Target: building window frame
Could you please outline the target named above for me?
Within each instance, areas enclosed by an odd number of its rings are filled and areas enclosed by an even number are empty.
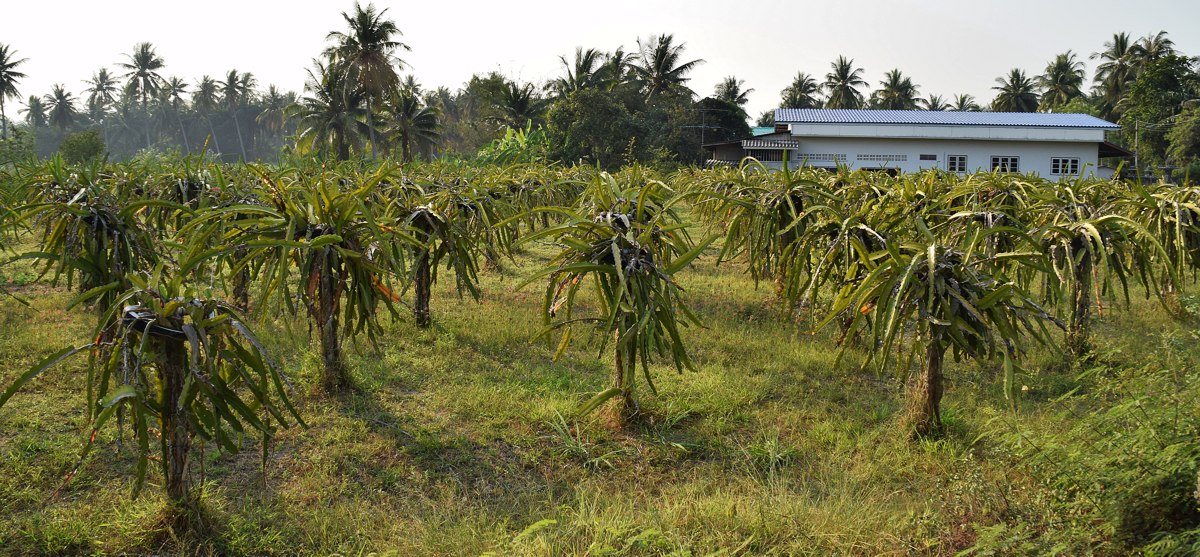
[[[1011,155],[993,155],[991,158],[991,163],[990,167],[993,172],[1006,173],[1020,173],[1020,157]]]
[[[784,159],[784,149],[771,149],[753,148],[746,150],[746,156],[751,157],[761,162],[782,162]]]
[[[846,163],[847,159],[847,155],[838,153],[801,153],[796,155],[796,160],[809,163],[816,162]]]
[[[861,162],[881,162],[885,163],[890,162],[907,162],[908,159],[906,154],[856,154],[856,161]]]
[[[1051,175],[1068,175],[1073,176],[1079,174],[1080,166],[1080,160],[1076,157],[1051,157]]]
[[[958,173],[967,173],[967,167],[968,155],[947,155],[947,171]]]

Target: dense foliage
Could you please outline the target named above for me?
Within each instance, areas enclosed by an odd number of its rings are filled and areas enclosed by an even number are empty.
[[[234,69],[215,77],[203,76],[193,82],[166,74],[167,62],[150,42],[137,43],[114,68],[100,67],[77,95],[60,84],[45,95],[29,95],[22,109],[14,109],[25,62],[13,46],[0,43],[0,155],[19,146],[46,158],[61,150],[69,160],[84,160],[104,151],[124,160],[144,151],[202,153],[225,160],[277,160],[297,153],[341,160],[396,155],[405,162],[450,157],[512,162],[515,131],[532,140],[533,158],[597,165],[610,171],[635,163],[670,169],[703,161],[705,144],[744,138],[750,134],[745,107],[753,90],[734,75],[723,78],[708,97],[692,87],[690,74],[706,61],[692,58],[685,43],[669,32],[637,39],[635,50],[577,47],[573,57],[560,56],[562,75],[542,83],[526,82],[495,71],[477,73],[459,87],[423,87],[401,56],[411,49],[389,10],[356,3],[326,37],[328,45],[314,60],[303,92],[285,92],[272,85],[261,88],[253,73]],[[1124,130],[1108,139],[1139,152],[1140,173],[1186,176],[1197,160],[1193,117],[1184,112],[1200,95],[1196,59],[1179,51],[1164,30],[1138,39],[1118,32],[1089,58],[1098,60],[1089,90],[1082,56],[1071,50],[1054,55],[1043,69],[1012,68],[995,80],[995,98],[977,100],[970,95],[922,94],[921,86],[900,68],[889,70],[875,88],[853,57],[837,56],[826,73],[800,71],[778,97],[778,107],[919,110],[1080,112],[1120,123]],[[756,119],[760,126],[773,126],[773,111]],[[33,145],[8,146],[11,137]]]

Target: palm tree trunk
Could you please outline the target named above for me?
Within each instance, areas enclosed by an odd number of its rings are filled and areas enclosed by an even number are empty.
[[[243,161],[247,160],[245,145],[238,120],[237,113],[235,109],[232,114],[236,132],[238,137]]]
[[[221,153],[221,149],[219,143],[215,130],[210,118],[206,114],[204,117],[209,126],[210,130],[210,136],[214,144],[214,147],[217,153]]]
[[[181,136],[184,144],[185,150],[185,156],[190,155],[190,147],[189,142],[187,136],[187,130],[183,127],[182,119],[179,113],[178,109],[176,109],[177,122],[179,126],[181,132]]]
[[[182,406],[182,397],[186,375],[187,354],[182,340],[171,338],[162,338],[163,346],[161,371],[163,386],[162,429],[162,441],[167,460],[164,464],[164,471],[166,478],[166,489],[169,500],[176,509],[192,507],[189,482],[187,471],[191,437],[185,411]]]
[[[349,144],[344,133],[339,130],[334,132],[334,138],[337,150],[337,157],[339,161],[345,161],[350,159],[350,153]]]
[[[7,133],[8,123],[6,115],[4,108],[3,95],[0,95],[0,140],[7,140]]]
[[[940,403],[943,393],[942,368],[945,349],[940,342],[930,339],[926,347],[926,354],[923,368],[910,388],[908,418],[914,436],[922,437],[940,433],[942,426],[940,415]]]
[[[376,160],[376,143],[374,126],[373,121],[373,111],[374,105],[372,96],[368,94],[367,103],[367,116],[369,132],[369,140],[371,144],[371,156],[372,160]]]
[[[145,92],[143,89],[142,102],[143,117],[145,117],[145,126],[146,148],[150,149],[152,145],[151,141],[150,126],[150,116],[148,112],[148,106],[147,97]]]

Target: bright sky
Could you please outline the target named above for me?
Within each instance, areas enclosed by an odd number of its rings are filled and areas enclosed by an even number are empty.
[[[922,95],[971,93],[982,103],[992,99],[994,80],[1016,66],[1032,76],[1039,74],[1054,55],[1072,48],[1087,65],[1089,80],[1094,63],[1086,58],[1120,30],[1137,37],[1164,29],[1183,53],[1200,56],[1200,1],[933,0],[817,1],[725,0],[490,1],[462,0],[454,2],[379,0],[375,4],[397,23],[412,51],[401,55],[423,86],[459,88],[473,74],[495,70],[524,81],[543,82],[561,75],[560,54],[571,60],[576,46],[633,50],[638,39],[669,32],[686,45],[685,58],[707,61],[691,74],[690,87],[705,97],[724,76],[735,75],[753,89],[747,111],[753,116],[777,106],[779,93],[799,70],[822,78],[839,53],[852,57],[874,89],[886,71],[896,67],[915,80]],[[202,2],[127,0],[7,2],[0,9],[0,40],[29,60],[20,69],[29,76],[17,85],[23,97],[48,93],[55,82],[81,95],[85,81],[101,66],[115,67],[138,41],[151,41],[166,64],[164,74],[184,77],[190,84],[204,74],[217,77],[231,69],[253,72],[264,89],[268,83],[300,92],[310,60],[321,52],[328,32],[345,28],[339,13],[353,9],[353,1],[206,0]]]

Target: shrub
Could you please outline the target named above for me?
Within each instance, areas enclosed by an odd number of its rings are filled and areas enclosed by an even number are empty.
[[[94,130],[85,130],[66,137],[59,146],[59,151],[67,163],[74,164],[86,162],[101,157],[105,152],[105,144],[98,131]]]
[[[1114,373],[1104,366],[1085,372],[1086,393],[1061,398],[1064,412],[1059,418],[1065,428],[1052,433],[1012,432],[1004,444],[1057,496],[1050,508],[1030,513],[1015,512],[1004,522],[1011,527],[1026,521],[1045,524],[1039,537],[1058,540],[1080,538],[1078,528],[1090,531],[1081,538],[1107,537],[1121,554],[1174,555],[1192,554],[1200,545],[1200,505],[1197,482],[1200,440],[1200,379],[1194,373],[1175,370],[1173,366],[1151,364],[1143,368]],[[985,555],[989,539],[981,533],[974,551]]]

